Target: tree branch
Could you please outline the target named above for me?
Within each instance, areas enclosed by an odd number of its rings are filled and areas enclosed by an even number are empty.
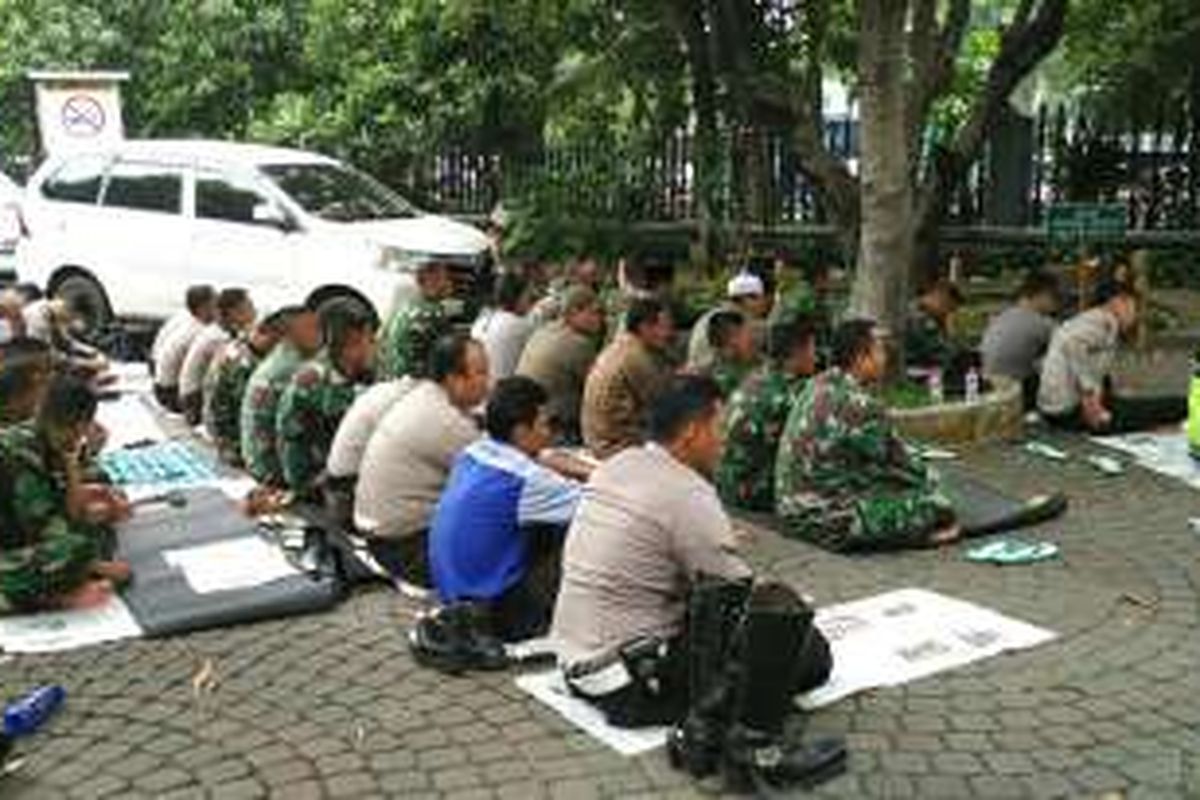
[[[935,162],[923,181],[919,197],[918,219],[936,212],[941,191],[956,180],[977,155],[985,140],[988,131],[1015,88],[1057,45],[1062,36],[1069,0],[1041,0],[1034,14],[1033,7],[1036,0],[1022,0],[1012,23],[1003,33],[1000,51],[989,70],[983,91],[949,145],[935,155]]]
[[[909,120],[908,124],[909,152],[915,165],[921,138],[932,104],[948,89],[954,77],[955,63],[970,21],[971,0],[951,0],[943,23],[936,31],[936,3],[931,0],[918,0],[923,3],[914,13],[913,28],[910,34],[910,56],[913,60],[913,78],[909,94]]]

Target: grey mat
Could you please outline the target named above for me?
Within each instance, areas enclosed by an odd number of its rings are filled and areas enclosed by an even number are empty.
[[[253,521],[242,515],[232,501],[218,490],[202,489],[188,492],[188,506],[179,509],[159,506],[141,511],[118,531],[117,556],[131,563],[134,579],[122,592],[123,599],[148,635],[165,635],[323,610],[335,605],[343,596],[343,583],[331,568],[281,577],[256,586],[205,593],[196,592],[182,573],[165,560],[167,551],[261,535]]]
[[[1013,497],[955,467],[939,467],[943,491],[953,502],[964,537],[980,536],[1034,525],[1058,517],[1067,510],[1068,502],[1064,494],[1056,493],[1025,499]]]

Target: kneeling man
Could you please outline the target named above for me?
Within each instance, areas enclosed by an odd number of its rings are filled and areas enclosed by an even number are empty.
[[[546,407],[549,395],[535,382],[523,376],[500,380],[486,406],[486,436],[467,447],[457,458],[434,514],[429,543],[429,557],[436,588],[442,602],[473,601],[487,605],[494,633],[504,640],[517,641],[545,633],[558,591],[562,542],[580,497],[580,485],[535,461],[553,437]]]
[[[844,323],[834,335],[832,368],[811,381],[794,405],[784,430],[776,465],[776,509],[790,534],[834,551],[876,550],[937,544],[957,539],[959,532],[951,502],[939,493],[935,478],[899,437],[882,404],[868,393],[866,388],[884,376],[887,354],[871,321],[857,320]]]
[[[629,727],[680,723],[673,736],[673,761],[698,776],[711,772],[718,758],[734,768],[744,767],[773,782],[789,782],[841,759],[840,743],[805,748],[784,740],[783,731],[793,695],[824,683],[832,666],[827,642],[811,624],[812,612],[792,591],[777,583],[751,587],[753,572],[741,556],[738,540],[710,480],[721,455],[721,390],[710,378],[682,375],[657,399],[650,413],[650,443],[628,448],[600,465],[592,475],[565,543],[562,580],[552,633],[569,688],[602,711],[611,724]]]

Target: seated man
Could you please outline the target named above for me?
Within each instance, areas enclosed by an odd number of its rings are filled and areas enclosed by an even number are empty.
[[[75,374],[88,380],[96,378],[108,369],[107,359],[99,349],[78,339],[74,331],[76,320],[75,311],[62,299],[42,297],[27,304],[22,311],[26,336],[40,340],[50,345],[52,358],[57,369]]]
[[[721,311],[712,316],[708,325],[709,341],[712,353],[712,360],[709,366],[700,372],[713,378],[728,399],[755,366],[757,351],[750,323],[741,313],[733,311]]]
[[[353,527],[353,498],[363,456],[370,438],[387,412],[419,383],[417,379],[406,376],[377,383],[360,393],[344,414],[330,445],[325,467],[326,478],[323,488],[326,509],[338,524],[347,529]]]
[[[596,357],[604,326],[604,312],[597,295],[589,288],[577,286],[567,290],[561,304],[561,318],[553,320],[535,331],[524,349],[517,367],[517,374],[531,378],[545,389],[549,397],[547,409],[558,437],[564,441],[577,443],[580,439],[580,413],[585,381]]]
[[[625,331],[601,352],[586,381],[582,409],[582,431],[585,445],[599,458],[606,458],[627,447],[643,442],[649,409],[669,380],[671,372],[666,352],[674,336],[674,326],[670,311],[661,301],[651,298],[640,298],[632,302],[625,319]]]
[[[42,404],[52,373],[50,347],[40,340],[29,338],[18,338],[0,345],[0,427],[28,421],[35,416]]]
[[[202,417],[205,428],[212,439],[223,462],[232,466],[241,466],[240,429],[241,405],[249,379],[258,365],[273,349],[282,335],[288,311],[273,313],[257,323],[249,333],[226,343],[214,356],[204,380]]]
[[[950,339],[950,322],[963,300],[961,291],[947,279],[939,279],[927,285],[912,305],[905,333],[905,354],[908,365],[949,370],[955,367],[960,351]]]
[[[1054,315],[1059,305],[1059,286],[1057,278],[1053,274],[1042,272],[1032,272],[1025,278],[1014,304],[990,320],[983,336],[980,347],[984,376],[994,383],[1007,381],[1021,384],[1027,410],[1033,408],[1036,403],[1040,365],[1055,328]]]
[[[1123,282],[1109,280],[1100,283],[1095,294],[1097,305],[1067,321],[1053,335],[1043,364],[1038,396],[1038,409],[1049,424],[1062,428],[1113,434],[1147,429],[1180,421],[1188,414],[1185,397],[1147,398],[1121,398],[1113,395],[1110,374],[1120,339],[1135,328],[1140,298],[1133,286]]]
[[[811,623],[811,615],[781,613],[767,626],[750,598],[752,571],[739,553],[739,541],[709,479],[721,455],[721,394],[714,382],[702,376],[677,377],[657,399],[650,419],[650,444],[628,448],[595,469],[569,531],[563,555],[563,576],[551,632],[571,691],[598,707],[612,724],[630,727],[678,723],[691,714],[721,719],[719,736],[710,738],[732,763],[738,763],[774,744],[776,777],[813,768],[812,760],[801,758],[781,736],[793,695],[824,683],[831,666],[828,644]],[[700,760],[692,738],[696,725],[688,724],[678,736],[688,765]],[[801,603],[783,587],[775,586],[771,593],[792,596],[781,606]],[[734,639],[745,643],[739,650],[730,645]]]
[[[277,438],[277,416],[279,399],[293,376],[305,360],[313,356],[320,347],[321,335],[317,313],[304,307],[292,307],[285,312],[284,331],[280,341],[255,369],[248,382],[241,404],[239,424],[241,456],[246,469],[259,483],[271,488],[283,488],[285,484]]]
[[[192,343],[206,326],[212,323],[216,316],[216,293],[211,286],[190,286],[185,295],[186,315],[176,315],[169,319],[159,331],[152,346],[152,369],[155,397],[163,407],[171,411],[180,412],[179,382],[183,364]]]
[[[194,426],[201,423],[203,408],[203,383],[209,367],[217,353],[226,343],[240,336],[254,324],[256,313],[255,308],[246,290],[238,288],[221,290],[216,299],[216,319],[207,325],[196,335],[189,348],[181,366],[178,391],[181,408],[188,424]]]
[[[886,351],[870,321],[855,320],[842,324],[834,335],[832,368],[811,380],[796,402],[785,425],[776,464],[776,510],[791,535],[835,551],[871,550],[936,544],[956,539],[959,533],[951,503],[938,492],[936,482],[923,463],[911,453],[894,428],[883,405],[866,391],[886,373]]]
[[[797,322],[774,325],[769,331],[770,362],[751,374],[729,401],[724,421],[725,450],[715,479],[722,500],[729,505],[753,511],[769,512],[775,509],[775,464],[780,440],[791,409],[815,369],[816,359],[815,330],[806,318],[797,318]]]
[[[405,300],[394,309],[379,333],[378,352],[378,372],[381,377],[390,378],[406,376],[421,378],[428,376],[430,351],[439,338],[450,330],[450,320],[443,309],[443,301],[452,296],[454,289],[453,278],[447,265],[436,262],[424,262],[417,267],[417,296]]]
[[[429,588],[428,532],[433,512],[457,454],[479,437],[479,429],[470,413],[488,396],[488,363],[481,344],[465,336],[451,335],[438,340],[430,355],[430,375],[388,410],[371,437],[364,452],[354,502],[354,525],[366,538],[371,555],[393,576],[409,584]]]
[[[717,314],[727,312],[737,312],[744,317],[750,328],[751,337],[756,346],[761,343],[762,320],[770,312],[771,300],[763,280],[759,276],[747,271],[738,273],[728,281],[726,288],[727,301],[704,313],[694,324],[689,339],[686,365],[689,370],[702,374],[711,367],[716,355],[712,342],[713,335],[711,324]]]
[[[533,289],[523,276],[507,271],[497,278],[492,305],[482,310],[471,328],[471,337],[483,344],[488,355],[489,371],[493,385],[501,379],[509,377],[514,373],[523,350],[534,328],[534,323],[528,316],[533,300]]]
[[[359,387],[369,376],[374,354],[375,321],[371,316],[355,309],[338,307],[330,311],[326,320],[326,348],[324,353],[302,365],[291,378],[279,399],[276,436],[283,476],[287,487],[298,497],[310,499],[317,497],[319,480],[333,439],[343,416],[354,400]]]
[[[128,580],[128,565],[107,559],[106,527],[127,518],[131,507],[122,494],[108,487],[84,483],[82,458],[98,401],[84,381],[67,375],[53,380],[36,419],[0,429],[0,595],[14,609],[22,612],[99,606],[111,595],[111,582]]]
[[[536,382],[520,376],[499,381],[486,407],[486,437],[468,446],[457,458],[435,512],[429,537],[429,560],[441,602],[474,601],[489,609],[493,632],[504,640],[520,641],[546,632],[558,590],[562,541],[580,496],[580,484],[561,476],[536,460],[552,438],[546,407],[547,394]]]

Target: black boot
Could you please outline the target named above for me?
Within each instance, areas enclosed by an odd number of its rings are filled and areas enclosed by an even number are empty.
[[[668,755],[672,765],[698,778],[705,777],[717,771],[729,719],[732,681],[729,669],[732,642],[744,618],[752,580],[730,581],[708,575],[698,575],[689,598],[686,627],[689,668],[689,712],[685,720],[671,730],[668,739]]]
[[[830,737],[802,743],[785,734],[788,720],[794,713],[793,698],[803,673],[812,669],[802,661],[812,652],[808,638],[816,634],[812,626],[813,612],[792,590],[780,584],[757,585],[751,597],[738,659],[738,678],[734,696],[732,723],[725,741],[723,766],[728,786],[735,791],[757,790],[761,794],[769,794],[773,789],[813,785],[839,772],[844,766],[846,751],[842,740]]]
[[[491,634],[486,611],[472,603],[454,603],[434,610],[420,617],[409,635],[410,648],[418,663],[452,675],[458,675],[471,670],[493,671],[505,669],[509,662],[501,642]]]

